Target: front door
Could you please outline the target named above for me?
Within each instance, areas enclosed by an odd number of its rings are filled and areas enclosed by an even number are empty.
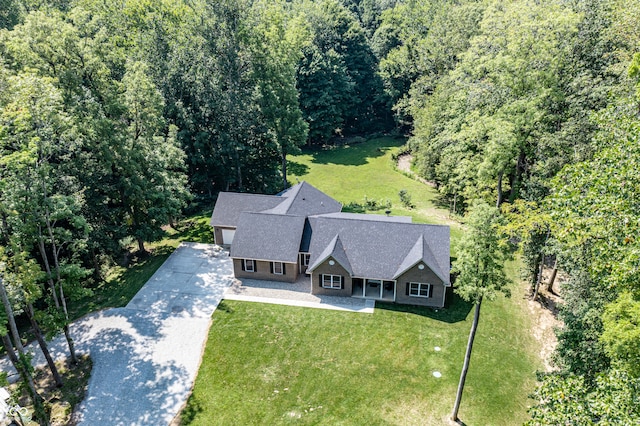
[[[363,297],[378,300],[395,301],[395,282],[393,281],[380,280],[370,279],[366,279],[363,291]]]

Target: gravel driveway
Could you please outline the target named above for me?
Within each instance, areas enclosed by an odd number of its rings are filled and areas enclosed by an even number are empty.
[[[233,279],[232,265],[228,253],[213,245],[183,242],[136,295],[126,307],[110,309],[89,315],[70,326],[78,352],[90,353],[93,361],[93,369],[85,399],[77,411],[77,421],[83,425],[166,425],[171,422],[185,402],[196,376],[210,323],[210,318]],[[66,357],[66,343],[63,338],[56,338],[50,344],[54,357]],[[45,364],[42,354],[35,351],[34,364]],[[12,369],[4,359],[0,365],[4,371]]]

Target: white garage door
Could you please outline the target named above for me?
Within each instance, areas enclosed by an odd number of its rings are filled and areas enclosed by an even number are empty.
[[[223,244],[228,245],[232,244],[234,238],[235,232],[235,230],[231,229],[222,229],[223,243]]]

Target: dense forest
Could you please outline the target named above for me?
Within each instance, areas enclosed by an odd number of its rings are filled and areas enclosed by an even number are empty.
[[[160,238],[163,226],[176,220],[193,200],[212,199],[221,190],[274,193],[287,185],[287,157],[307,145],[326,145],[342,138],[394,132],[410,136],[405,150],[413,155],[415,171],[434,183],[453,213],[463,214],[479,197],[500,208],[510,223],[502,229],[521,254],[527,278],[537,289],[545,262],[566,273],[554,373],[545,375],[532,393],[531,424],[637,424],[640,420],[640,181],[640,0],[533,1],[467,0],[132,0],[116,2],[92,0],[0,0],[0,291],[6,311],[22,312],[44,333],[67,329],[67,302],[87,293],[105,270],[131,243],[144,253],[145,243]],[[7,319],[3,310],[0,328],[5,348],[11,348]]]

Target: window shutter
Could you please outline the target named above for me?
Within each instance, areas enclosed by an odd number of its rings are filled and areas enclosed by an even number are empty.
[[[286,264],[284,263],[282,263],[282,274],[285,275],[286,275]]]
[[[410,288],[410,284],[408,281],[406,284],[406,290],[405,295],[407,295],[408,297]]]
[[[430,284],[429,287],[428,297],[431,298],[433,297],[433,285]]]
[[[274,272],[274,263],[272,262],[270,262],[270,273],[273,274]]]
[[[340,276],[340,281],[341,287],[339,288],[344,289],[344,277],[342,276]]]
[[[245,271],[246,270],[245,265],[246,260],[245,259],[241,259],[240,261],[241,263],[241,267],[242,271]]]

